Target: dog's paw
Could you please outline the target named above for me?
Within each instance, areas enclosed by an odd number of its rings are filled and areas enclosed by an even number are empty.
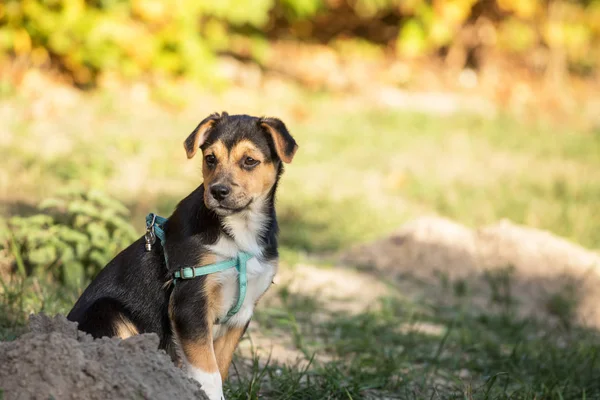
[[[224,398],[222,382],[221,376],[219,372],[209,373],[193,367],[189,365],[188,370],[189,376],[197,381],[201,384],[202,388],[210,400],[225,400]]]

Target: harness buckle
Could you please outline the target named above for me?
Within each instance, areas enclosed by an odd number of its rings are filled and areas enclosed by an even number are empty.
[[[196,277],[196,269],[192,267],[193,268],[189,268],[192,270],[192,276],[190,277],[185,277],[184,274],[184,269],[187,267],[183,267],[179,269],[180,277],[180,279],[192,279]]]

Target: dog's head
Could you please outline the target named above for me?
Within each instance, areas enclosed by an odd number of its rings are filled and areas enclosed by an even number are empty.
[[[224,112],[220,114],[213,114],[203,120],[184,142],[188,158],[192,158],[200,148],[203,155],[204,201],[207,207],[219,215],[226,216],[245,210],[253,203],[265,201],[272,192],[282,169],[281,162],[291,163],[298,146],[282,121],[274,118],[260,118],[243,115],[229,115]]]

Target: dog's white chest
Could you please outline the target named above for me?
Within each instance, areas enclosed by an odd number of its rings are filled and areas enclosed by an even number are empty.
[[[252,316],[255,305],[259,299],[269,287],[275,274],[276,267],[270,263],[260,261],[255,257],[247,261],[247,287],[245,297],[240,310],[225,323],[231,326],[244,326]],[[218,278],[222,286],[221,294],[222,298],[219,318],[223,318],[238,301],[239,295],[239,287],[238,272],[234,268],[221,273]]]
[[[260,250],[251,243],[239,243],[229,238],[221,237],[215,244],[209,247],[219,260],[229,259],[237,257],[238,251],[244,251],[254,255],[246,264],[247,285],[245,297],[241,307],[237,313],[228,320],[226,324],[230,326],[243,326],[249,321],[252,316],[255,305],[258,300],[265,292],[271,284],[277,268],[276,260],[268,262],[262,259]],[[237,303],[239,295],[239,290],[238,271],[233,268],[217,273],[217,279],[221,286],[221,308],[218,316],[220,319],[224,318],[231,308]]]

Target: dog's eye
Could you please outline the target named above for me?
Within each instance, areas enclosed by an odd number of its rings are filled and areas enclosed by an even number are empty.
[[[205,156],[205,160],[208,165],[214,165],[216,162],[216,157],[214,155],[210,154],[210,155]]]
[[[247,167],[252,167],[258,165],[260,161],[257,160],[252,158],[253,157],[246,157],[244,160],[244,165]]]

